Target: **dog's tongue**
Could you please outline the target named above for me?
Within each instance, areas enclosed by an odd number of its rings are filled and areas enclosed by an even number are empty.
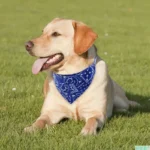
[[[40,71],[43,65],[48,59],[49,58],[40,58],[38,59],[37,59],[34,63],[32,67],[32,73],[34,74],[38,74]]]

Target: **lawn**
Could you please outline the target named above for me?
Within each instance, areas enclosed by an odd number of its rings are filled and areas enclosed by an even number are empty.
[[[135,145],[150,145],[150,1],[148,0],[92,0],[54,0],[56,1],[28,0],[25,1],[21,0],[1,0],[0,3],[0,150],[86,150],[133,150]],[[110,74],[114,80],[118,82],[125,90],[129,98],[137,101],[142,104],[142,108],[136,109],[132,109],[127,113],[114,113],[113,117],[108,121],[103,129],[95,136],[82,137],[79,134],[84,124],[83,122],[76,122],[72,120],[62,122],[59,124],[39,132],[32,134],[24,134],[23,128],[29,125],[39,116],[43,101],[42,87],[46,74],[42,73],[36,76],[31,74],[31,68],[35,58],[30,56],[25,52],[24,43],[28,40],[41,34],[42,29],[49,21],[56,17],[71,18],[85,22],[90,26],[98,33],[99,37],[96,42],[99,54],[108,64]]]

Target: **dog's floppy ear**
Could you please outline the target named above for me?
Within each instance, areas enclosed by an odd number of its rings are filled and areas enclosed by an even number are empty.
[[[86,25],[80,22],[73,21],[72,23],[74,28],[74,48],[75,54],[76,52],[79,56],[80,55],[87,51],[93,44],[97,37],[97,34],[90,28]]]

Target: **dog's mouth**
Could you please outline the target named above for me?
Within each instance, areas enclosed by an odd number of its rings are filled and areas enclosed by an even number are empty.
[[[51,66],[55,65],[59,63],[64,59],[64,55],[61,53],[56,53],[58,54],[54,54],[50,56],[46,57],[41,57],[37,59],[34,63],[32,68],[32,72],[33,74],[37,74],[41,71],[46,70]]]

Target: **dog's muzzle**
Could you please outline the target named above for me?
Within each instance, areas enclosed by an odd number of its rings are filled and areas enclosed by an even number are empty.
[[[28,52],[30,52],[34,46],[34,43],[31,41],[27,41],[29,42],[25,43],[25,47]]]

